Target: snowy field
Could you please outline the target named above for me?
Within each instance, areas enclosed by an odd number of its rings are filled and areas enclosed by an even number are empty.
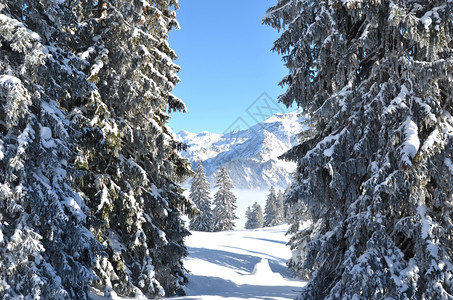
[[[236,214],[239,218],[236,222],[236,230],[224,232],[193,232],[185,241],[189,254],[184,263],[185,268],[191,271],[188,275],[189,283],[185,288],[187,296],[174,298],[179,300],[188,299],[213,300],[230,299],[294,299],[305,283],[294,278],[286,266],[286,262],[291,256],[290,248],[286,245],[288,239],[285,235],[288,227],[287,225],[251,230],[243,230],[246,221],[245,212],[248,206],[252,206],[254,202],[258,202],[264,209],[266,199],[269,191],[233,189],[237,199],[237,207]],[[132,299],[123,298],[113,295],[114,300],[146,300],[145,296]],[[107,298],[92,294],[94,300],[106,300]],[[213,190],[210,195],[215,195]]]
[[[286,241],[285,233],[288,225],[281,225],[276,227],[252,230],[241,230],[211,233],[195,232],[185,241],[190,254],[185,260],[185,267],[191,272],[188,276],[189,284],[184,288],[188,296],[172,298],[180,300],[191,299],[207,300],[262,299],[271,300],[294,299],[305,284],[305,282],[294,279],[286,267],[286,261],[291,255],[289,248],[285,245]],[[106,300],[107,298],[93,294],[94,300]],[[113,296],[114,300],[125,300],[127,299]],[[145,297],[139,297],[135,300],[145,300]]]
[[[185,241],[191,255],[185,260],[185,267],[191,272],[188,277],[190,282],[185,289],[187,296],[172,299],[200,299],[204,300],[233,299],[293,299],[297,296],[298,292],[305,283],[292,278],[291,274],[286,267],[286,261],[291,255],[289,248],[285,245],[286,241],[285,233],[288,228],[285,224],[277,227],[253,230],[242,230],[212,233],[195,232]]]

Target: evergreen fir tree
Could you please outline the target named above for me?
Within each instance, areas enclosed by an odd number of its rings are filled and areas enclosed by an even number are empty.
[[[274,50],[283,54],[289,73],[281,83],[289,87],[280,100],[287,105],[295,102],[311,114],[310,126],[313,130],[301,137],[301,143],[285,155],[298,162],[296,182],[287,199],[292,211],[290,232],[293,255],[290,264],[295,270],[312,276],[299,298],[306,299],[452,299],[453,290],[452,237],[453,222],[450,216],[452,212],[453,179],[452,106],[453,79],[452,56],[452,3],[446,1],[309,1],[281,0],[269,10],[263,21],[284,32],[275,43]],[[312,225],[305,229],[301,228],[301,220],[296,217],[303,204],[307,206]]]
[[[252,207],[248,206],[245,214],[246,219],[245,228],[248,229],[251,225],[250,226],[251,212],[252,214],[251,208]]]
[[[252,214],[255,215],[256,221],[256,228],[262,228],[264,225],[264,217],[262,207],[256,202],[255,202],[252,208]]]
[[[286,222],[286,208],[284,202],[284,198],[283,194],[281,190],[278,190],[276,198],[277,210],[277,215],[276,220],[277,224],[281,224]]]
[[[256,202],[255,202],[251,210],[249,206],[246,213],[247,220],[245,226],[246,229],[251,229],[262,228],[264,223],[263,211],[262,210],[261,206]]]
[[[204,231],[208,232],[213,231],[213,227],[212,222],[213,222],[210,191],[210,186],[207,180],[203,166],[202,166],[201,161],[198,166],[191,186],[190,193],[190,198],[194,203],[197,207],[200,213],[193,218],[190,223],[189,230]]]
[[[0,6],[0,211],[0,299],[88,299],[90,282],[96,279],[92,270],[101,247],[87,227],[88,209],[80,196],[74,189],[71,180],[76,174],[72,163],[80,133],[76,125],[68,120],[77,98],[89,95],[89,86],[84,74],[76,69],[82,62],[70,52],[66,41],[73,36],[65,26],[72,21],[72,11],[65,5],[58,5],[53,1],[3,1]]]
[[[0,3],[0,102],[0,150],[1,236],[0,264],[12,267],[0,269],[1,283],[0,295],[6,298],[87,299],[90,282],[109,293],[112,288],[122,296],[136,296],[143,294],[152,297],[184,293],[181,287],[186,281],[181,259],[188,254],[182,240],[188,233],[180,217],[182,211],[193,213],[191,202],[184,198],[177,182],[189,174],[188,163],[178,152],[185,146],[177,142],[167,125],[168,112],[185,109],[184,104],[170,93],[178,78],[176,73],[180,68],[171,61],[177,57],[168,45],[168,31],[178,26],[172,7],[178,8],[177,0],[161,1],[151,4],[146,1],[93,1],[77,0],[71,2],[43,0],[39,1],[7,1]],[[105,246],[106,253],[100,253],[101,243]],[[94,265],[98,280],[91,271]]]
[[[232,230],[235,225],[233,220],[237,219],[235,213],[236,207],[236,198],[232,191],[233,187],[233,184],[225,168],[221,168],[218,175],[216,183],[216,187],[218,190],[214,197],[213,221],[214,231],[223,231]]]
[[[93,285],[107,294],[113,289],[120,296],[135,297],[143,294],[148,297],[170,296],[184,293],[181,286],[186,282],[182,260],[188,253],[183,240],[189,233],[180,217],[183,211],[190,213],[191,204],[184,196],[178,182],[189,174],[189,164],[180,154],[183,145],[176,141],[171,129],[166,125],[171,111],[185,111],[185,105],[170,92],[179,80],[177,74],[179,67],[172,62],[177,56],[168,44],[168,32],[178,26],[173,8],[178,8],[178,0],[158,1],[101,1],[78,1],[74,11],[81,23],[74,28],[78,43],[78,56],[85,60],[84,72],[93,89],[90,97],[81,99],[83,115],[77,117],[83,128],[83,142],[79,147],[78,165],[83,169],[85,175],[77,181],[77,185],[92,213],[92,227],[96,237],[104,244],[108,256],[100,257],[95,269],[98,279]]]
[[[269,227],[274,226],[280,224],[279,221],[279,211],[274,187],[270,187],[270,192],[267,198],[264,213],[264,225],[265,227]]]

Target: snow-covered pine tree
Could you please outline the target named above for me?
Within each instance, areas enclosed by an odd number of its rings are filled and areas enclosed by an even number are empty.
[[[256,228],[262,228],[264,225],[264,216],[262,207],[261,207],[256,201],[252,207],[252,214],[255,216],[256,222],[255,224]]]
[[[250,225],[251,213],[252,213],[251,208],[252,207],[248,206],[245,214],[246,219],[245,228],[248,229],[249,229]]]
[[[235,225],[234,222],[237,218],[235,214],[236,207],[236,198],[232,190],[234,187],[226,169],[224,167],[220,169],[216,182],[216,186],[215,187],[219,189],[214,196],[213,206],[214,204],[213,213],[213,221],[214,231],[223,231],[232,230]]]
[[[95,279],[92,269],[95,263],[96,256],[101,247],[87,227],[87,207],[73,188],[71,180],[75,174],[72,165],[79,133],[76,126],[68,121],[68,114],[73,108],[77,98],[86,97],[89,89],[83,73],[76,71],[81,61],[69,51],[67,41],[73,37],[67,26],[72,20],[72,11],[64,5],[59,5],[54,1],[19,1],[13,0],[0,2],[0,242],[0,299],[88,299],[90,282]]]
[[[136,1],[78,0],[73,10],[80,22],[72,28],[77,44],[78,56],[85,60],[87,80],[92,83],[93,92],[89,97],[80,99],[82,114],[78,116],[84,130],[84,143],[80,145],[77,163],[84,172],[84,176],[77,182],[77,187],[82,192],[95,220],[92,224],[95,235],[105,246],[108,256],[100,257],[95,270],[99,280],[94,283],[95,287],[109,294],[111,290],[123,296],[134,297],[143,294],[148,297],[170,296],[183,293],[181,285],[186,282],[182,259],[188,252],[182,241],[189,233],[180,217],[183,212],[191,212],[191,203],[182,194],[183,190],[177,182],[190,173],[189,164],[179,153],[183,145],[176,141],[171,130],[166,124],[169,118],[168,112],[185,109],[183,102],[170,93],[174,86],[179,80],[177,74],[179,67],[172,62],[177,57],[168,45],[168,32],[178,26],[173,8],[178,9],[178,0],[150,1]]]
[[[208,232],[213,231],[213,221],[211,203],[210,186],[205,174],[205,170],[200,162],[195,173],[191,186],[190,193],[190,198],[194,203],[197,207],[199,214],[193,217],[190,223],[189,228],[191,230],[200,231],[204,231]]]
[[[300,228],[301,220],[292,217],[290,230],[293,255],[290,265],[313,276],[299,297],[304,299],[453,299],[452,228],[453,181],[452,105],[453,84],[452,36],[452,3],[448,1],[387,1],[373,0],[317,1],[280,0],[267,13],[263,21],[284,32],[272,48],[283,55],[290,74],[281,82],[289,87],[280,100],[287,105],[295,102],[311,114],[310,125],[316,134],[303,137],[300,144],[285,155],[298,162],[296,184],[287,197],[294,214],[303,202],[307,205],[312,223],[307,229]]]
[[[269,227],[274,226],[280,224],[278,219],[279,217],[279,213],[277,201],[277,197],[276,196],[274,187],[270,187],[269,194],[267,198],[265,207],[264,212],[264,225],[265,227]]]
[[[247,210],[248,214],[246,215],[247,219],[245,226],[246,229],[251,229],[262,228],[264,223],[264,221],[263,212],[261,207],[256,201],[251,208],[249,206]]]
[[[286,222],[286,210],[284,202],[284,196],[281,190],[278,190],[276,197],[277,209],[277,216],[276,218],[277,224],[281,224]]]

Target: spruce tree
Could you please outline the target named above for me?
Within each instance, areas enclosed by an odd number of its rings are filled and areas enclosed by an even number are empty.
[[[245,214],[246,219],[245,228],[248,229],[251,225],[250,221],[251,217],[251,212],[252,214],[251,208],[252,207],[248,206]]]
[[[452,92],[452,4],[448,1],[354,1],[312,1],[280,0],[267,13],[263,21],[283,32],[272,48],[282,54],[289,73],[282,82],[288,89],[279,99],[288,106],[295,102],[309,113],[311,131],[301,137],[301,143],[286,154],[286,158],[298,162],[296,182],[287,199],[292,211],[290,232],[293,257],[289,263],[300,274],[304,273],[312,277],[298,298],[312,299],[452,299],[453,290],[452,237],[453,222],[451,218],[453,189],[452,140],[453,110],[451,98]],[[306,205],[312,224],[303,229],[297,214]]]
[[[78,6],[73,9],[81,23],[74,30],[78,43],[78,56],[85,60],[84,72],[93,89],[90,97],[80,99],[82,113],[78,120],[83,127],[83,142],[79,147],[78,164],[84,173],[77,183],[77,187],[83,194],[92,214],[92,227],[98,240],[102,242],[108,255],[100,258],[95,269],[98,279],[93,285],[107,294],[112,290],[121,296],[134,297],[143,294],[148,297],[170,296],[184,293],[181,286],[187,281],[181,259],[188,254],[183,240],[189,233],[180,217],[183,211],[190,212],[191,204],[183,195],[178,182],[189,174],[189,164],[180,154],[183,145],[176,141],[173,133],[166,124],[172,111],[185,111],[185,105],[170,92],[179,80],[177,74],[179,67],[172,62],[177,56],[168,44],[168,32],[178,26],[173,8],[178,9],[177,0],[159,1],[101,1],[78,1]]]
[[[269,192],[270,192],[267,198],[264,213],[264,225],[265,227],[269,227],[274,226],[280,224],[279,221],[279,212],[275,190],[272,186]]]
[[[263,211],[262,210],[261,206],[256,202],[255,202],[252,207],[252,208],[248,207],[246,215],[247,219],[245,226],[246,229],[253,229],[262,228],[264,223]]]
[[[73,13],[67,6],[57,4],[53,1],[14,1],[0,2],[0,199],[0,299],[89,299],[90,282],[96,279],[92,270],[97,255],[101,250],[101,246],[88,229],[89,211],[83,200],[73,187],[72,179],[77,176],[73,163],[80,134],[79,128],[69,120],[77,99],[88,96],[90,88],[84,74],[77,69],[83,62],[71,52],[67,43],[72,37],[69,24],[73,21]]]
[[[200,162],[195,173],[191,186],[190,193],[190,198],[194,203],[197,207],[199,214],[194,217],[191,221],[189,227],[190,230],[200,231],[204,231],[208,232],[213,231],[213,221],[211,204],[210,187],[209,183],[207,180],[203,166]]]
[[[0,3],[0,100],[2,104],[0,110],[1,225],[0,229],[3,246],[0,252],[0,263],[12,268],[1,268],[1,296],[8,298],[21,297],[55,299],[87,299],[90,281],[108,294],[112,289],[123,296],[138,296],[142,294],[152,297],[184,293],[181,287],[186,281],[181,259],[188,254],[182,240],[188,233],[180,217],[182,212],[193,213],[191,203],[182,196],[182,190],[176,182],[189,174],[188,163],[178,152],[185,146],[177,142],[167,125],[168,112],[185,109],[184,103],[170,93],[178,78],[176,74],[180,68],[171,61],[177,57],[168,45],[168,31],[178,26],[172,7],[178,8],[178,1],[161,1],[151,4],[146,1],[58,1],[43,0],[39,1],[7,1]],[[98,280],[92,273],[93,264]],[[106,252],[101,252],[101,241]]]
[[[278,190],[276,197],[277,209],[277,215],[276,220],[277,218],[277,224],[281,224],[286,222],[286,208],[284,202],[284,196],[281,190]]]
[[[223,231],[232,230],[235,225],[233,220],[237,219],[235,213],[236,207],[236,198],[232,190],[234,187],[225,167],[220,169],[216,182],[216,186],[215,186],[218,190],[215,195],[213,203],[214,207],[213,212],[213,221],[214,231]]]

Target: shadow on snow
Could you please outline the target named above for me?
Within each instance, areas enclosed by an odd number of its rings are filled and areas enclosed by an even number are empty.
[[[216,250],[201,248],[195,248],[189,247],[189,257],[204,260],[225,267],[235,270],[239,275],[249,275],[253,272],[254,267],[263,257],[268,258],[269,265],[273,273],[278,273],[285,278],[295,278],[291,272],[285,265],[286,261],[280,258],[269,255],[265,253],[246,250],[237,247],[225,246],[229,248],[241,250],[253,253],[254,255],[239,254],[220,250]],[[242,271],[244,272],[237,272]]]
[[[201,248],[195,248],[189,247],[189,257],[192,258],[204,260],[225,267],[235,270],[245,271],[249,273],[252,272],[255,265],[257,263],[261,260],[261,257],[250,255],[246,255],[238,254],[220,250],[216,250]],[[240,273],[238,274],[245,275]]]
[[[272,286],[268,285],[264,286],[260,285],[251,285],[249,284],[239,285],[231,281],[223,279],[219,277],[200,276],[196,275],[190,275],[189,282],[187,286],[187,296],[192,296],[190,290],[197,290],[197,295],[201,294],[207,296],[215,296],[220,295],[223,297],[233,297],[243,299],[257,298],[260,299],[268,299],[283,298],[294,299],[299,293],[301,289],[293,286]]]
[[[274,243],[286,245],[287,243],[283,241],[275,240],[267,239],[263,238],[249,237],[244,237],[244,238],[257,240],[269,242]]]

